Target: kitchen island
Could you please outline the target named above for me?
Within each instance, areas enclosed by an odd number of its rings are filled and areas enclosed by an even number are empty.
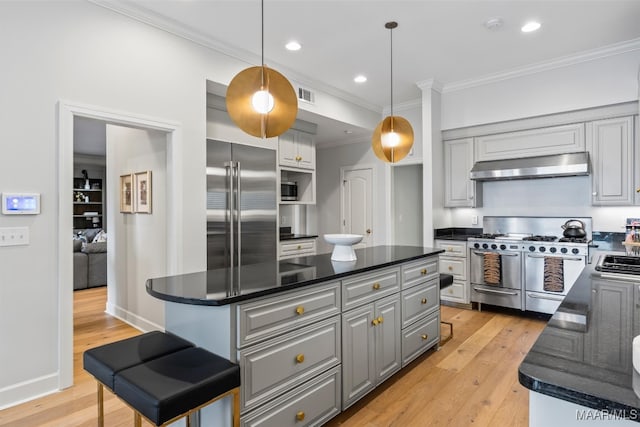
[[[640,420],[640,375],[634,370],[632,362],[632,339],[640,333],[640,277],[631,275],[603,273],[598,272],[594,268],[601,254],[595,254],[592,263],[587,265],[521,364],[519,370],[519,382],[530,390],[530,427],[561,425],[566,427],[587,425],[637,425]]]
[[[438,345],[440,333],[438,255],[442,249],[402,246],[380,246],[356,250],[357,260],[350,262],[331,262],[330,253],[250,265],[233,269],[227,268],[148,280],[146,286],[150,294],[165,301],[165,329],[239,364],[241,369],[241,424],[268,426],[320,425],[351,405],[421,354]],[[230,403],[224,399],[201,410],[201,426],[227,425],[230,421]]]

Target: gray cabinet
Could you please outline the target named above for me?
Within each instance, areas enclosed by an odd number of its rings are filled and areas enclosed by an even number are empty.
[[[401,320],[399,295],[395,294],[350,311],[344,314],[342,323],[343,343],[343,357],[342,361],[343,375],[343,408],[350,406],[380,383],[401,368],[401,351],[400,328]]]
[[[634,294],[634,285],[627,281],[605,280],[592,279],[591,314],[592,318],[589,323],[589,332],[586,336],[585,345],[585,360],[589,363],[614,371],[629,372],[632,366],[631,353],[631,342],[628,338],[631,334],[633,319],[631,311]]]
[[[462,304],[470,304],[469,266],[468,254],[466,241],[435,240],[435,246],[446,251],[439,256],[439,272],[453,275],[454,280],[452,285],[443,290],[440,296],[441,300]]]
[[[456,140],[444,141],[444,154],[445,194],[444,207],[475,207],[480,206],[481,197],[477,197],[477,191],[481,190],[481,185],[470,179],[469,176],[474,163],[474,147],[473,138],[466,138]]]
[[[281,166],[286,166],[307,169],[315,169],[315,153],[314,136],[308,133],[292,129],[279,136],[279,162]]]
[[[634,136],[633,117],[622,117],[610,119],[594,121],[587,123],[587,145],[590,153],[592,166],[592,205],[633,205],[635,196],[633,160],[634,156]]]

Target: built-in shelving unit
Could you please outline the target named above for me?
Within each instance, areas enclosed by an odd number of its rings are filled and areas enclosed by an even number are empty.
[[[103,188],[102,179],[94,179],[74,178],[73,183],[73,229],[94,228],[103,228]]]

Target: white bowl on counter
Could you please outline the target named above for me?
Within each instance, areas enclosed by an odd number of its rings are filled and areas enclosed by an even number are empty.
[[[334,244],[334,248],[331,257],[331,261],[355,261],[357,258],[354,250],[352,246],[353,245],[361,242],[364,236],[355,234],[325,234],[324,239],[329,243]]]

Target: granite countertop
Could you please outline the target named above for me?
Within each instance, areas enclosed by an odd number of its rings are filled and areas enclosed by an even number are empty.
[[[317,238],[319,236],[317,235],[296,234],[280,234],[279,236],[279,240],[282,241],[290,240],[307,239]]]
[[[602,274],[594,269],[601,254],[612,252],[597,251],[593,255],[593,262],[587,265],[519,367],[519,380],[521,384],[531,390],[586,407],[607,411],[619,411],[626,414],[637,414],[640,406],[640,375],[634,369],[632,363],[632,339],[640,333],[640,318],[635,301],[640,297],[640,276]],[[605,284],[612,279],[614,287],[607,289]],[[637,416],[633,421],[640,421]]]
[[[450,227],[450,228],[435,229],[434,235],[434,239],[447,240],[466,241],[469,237],[475,237],[483,233],[483,229],[481,228]]]
[[[362,249],[355,249],[357,260],[352,262],[342,262],[330,261],[331,253],[302,257],[280,261],[274,261],[242,266],[241,268],[225,268],[166,277],[147,279],[146,284],[147,292],[153,296],[163,300],[187,304],[220,306],[319,283],[398,264],[442,253],[443,249],[408,246],[378,246]]]

